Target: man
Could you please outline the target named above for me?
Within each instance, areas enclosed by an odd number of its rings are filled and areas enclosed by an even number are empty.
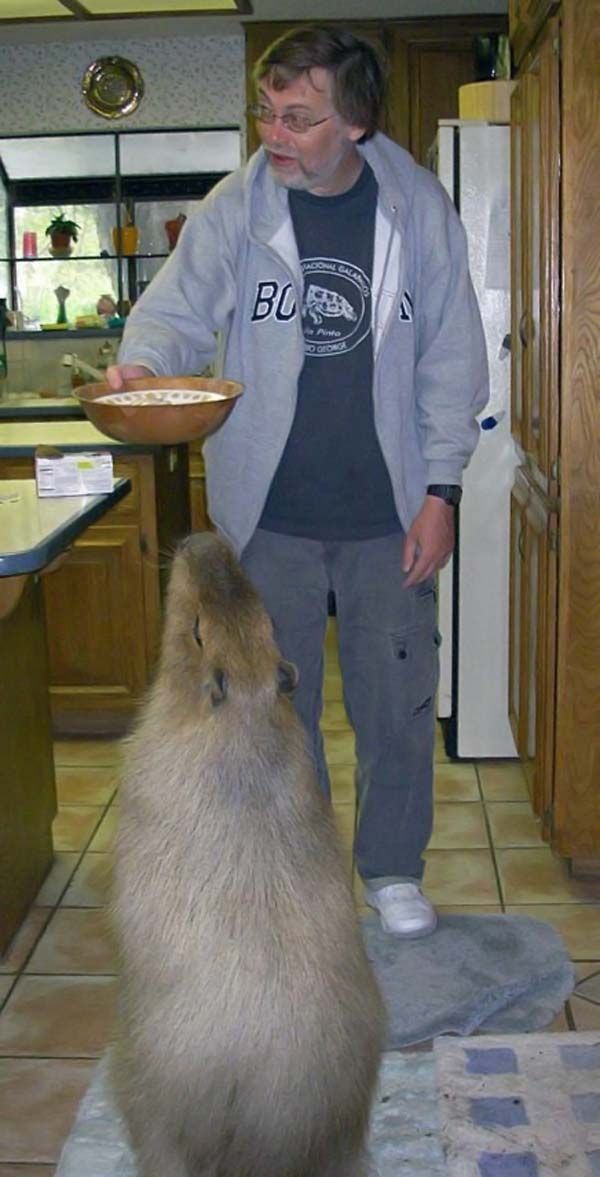
[[[245,392],[227,422],[205,444],[209,508],[215,526],[230,538],[271,614],[281,650],[301,671],[295,705],[311,737],[321,786],[330,789],[319,724],[322,701],[323,645],[330,592],[335,602],[345,705],[356,736],[359,819],[354,852],[368,903],[379,911],[384,929],[398,936],[425,936],[436,926],[435,912],[422,891],[423,855],[431,833],[435,694],[438,668],[434,575],[452,553],[461,475],[479,437],[476,416],[488,398],[485,342],[469,276],[464,231],[439,181],[376,129],[384,97],[384,74],[373,47],[336,25],[294,29],[269,47],[255,69],[257,100],[251,110],[263,145],[248,164],[216,187],[183,230],[177,249],[130,314],[117,368],[108,371],[115,389],[123,376],[197,372],[215,355],[215,332],[225,333],[224,374],[245,384]]]

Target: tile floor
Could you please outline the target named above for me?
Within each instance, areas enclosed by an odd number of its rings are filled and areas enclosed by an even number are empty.
[[[119,743],[107,741],[59,741],[55,747],[59,812],[54,827],[56,862],[23,926],[0,965],[0,1177],[51,1177],[80,1099],[109,1036],[115,987],[113,955],[103,916],[118,801]],[[434,834],[427,855],[427,892],[441,911],[520,912],[550,921],[565,938],[580,979],[577,990],[553,1025],[556,1030],[600,1030],[600,886],[571,880],[565,865],[554,858],[542,842],[527,799],[523,776],[517,762],[448,763],[439,733],[436,751],[436,813]],[[344,714],[332,627],[328,640],[323,727],[331,770],[336,816],[351,870],[351,842],[354,819],[353,780],[354,741]]]

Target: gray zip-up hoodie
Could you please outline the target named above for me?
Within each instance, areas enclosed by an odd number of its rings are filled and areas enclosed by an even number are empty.
[[[302,321],[302,275],[288,207],[287,190],[273,180],[261,148],[244,167],[217,184],[185,226],[175,251],[129,314],[118,362],[144,364],[158,375],[195,373],[216,357],[216,333],[224,333],[223,376],[243,382],[245,390],[225,423],[204,443],[209,511],[214,522],[240,553],[254,532],[292,425],[296,405],[298,377],[304,360]],[[428,483],[458,483],[479,437],[476,416],[489,397],[486,348],[478,307],[469,275],[465,233],[456,212],[439,181],[384,135],[379,134],[359,147],[375,173],[379,188],[373,273],[374,409],[376,432],[389,471],[400,521],[406,531],[421,507]]]

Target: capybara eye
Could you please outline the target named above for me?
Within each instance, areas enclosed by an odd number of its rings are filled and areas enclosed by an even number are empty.
[[[194,624],[193,635],[195,640],[200,649],[203,644],[201,638],[199,626],[199,618],[197,615]]]

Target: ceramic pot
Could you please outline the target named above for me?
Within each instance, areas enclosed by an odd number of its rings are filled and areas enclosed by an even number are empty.
[[[66,233],[58,232],[51,235],[49,251],[52,256],[58,258],[71,256],[73,249],[73,245],[71,237]]]

